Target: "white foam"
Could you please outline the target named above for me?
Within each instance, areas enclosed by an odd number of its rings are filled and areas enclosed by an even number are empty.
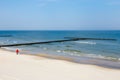
[[[47,50],[47,48],[45,47],[42,49]]]
[[[95,45],[96,43],[97,42],[87,41],[74,41],[81,44],[88,44]]]
[[[11,47],[2,47],[2,48],[7,50],[14,51],[19,48]],[[20,47],[19,50],[22,50]]]
[[[58,50],[56,51],[60,53],[61,51],[62,50]]]
[[[120,58],[117,59],[120,61]]]
[[[16,50],[17,48],[6,47],[2,47],[3,49],[10,50]]]

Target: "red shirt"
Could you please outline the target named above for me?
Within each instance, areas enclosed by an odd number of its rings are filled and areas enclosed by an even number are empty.
[[[17,48],[16,53],[19,53],[19,50]]]

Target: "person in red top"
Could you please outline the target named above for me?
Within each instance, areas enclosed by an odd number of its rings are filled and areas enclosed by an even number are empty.
[[[20,50],[16,49],[16,53],[18,56],[19,51]]]

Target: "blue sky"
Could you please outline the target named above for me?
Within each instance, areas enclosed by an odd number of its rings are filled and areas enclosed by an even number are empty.
[[[17,29],[20,30],[34,30],[32,29],[37,30],[117,30],[119,29],[120,31],[120,0],[0,0],[0,30],[4,29],[9,30]]]

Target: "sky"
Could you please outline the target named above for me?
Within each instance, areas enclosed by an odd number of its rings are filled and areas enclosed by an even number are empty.
[[[120,30],[120,0],[0,0],[0,30]]]

